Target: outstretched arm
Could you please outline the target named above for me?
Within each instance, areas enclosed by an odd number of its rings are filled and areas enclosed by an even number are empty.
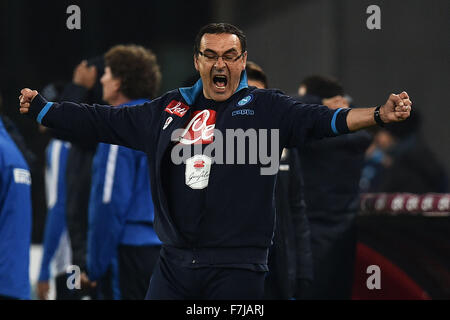
[[[54,103],[46,101],[37,91],[28,89],[22,89],[20,99],[20,113],[29,115],[45,126],[60,130],[74,139],[101,142],[120,145],[135,149],[141,150],[145,152],[152,139],[152,135],[150,129],[150,123],[159,109],[148,103],[138,106],[117,108],[108,106],[79,104],[70,102]],[[154,104],[158,103],[156,98]]]
[[[382,122],[386,124],[394,122],[398,122],[406,120],[410,115],[412,103],[407,93],[403,92],[398,95],[394,94],[390,95],[386,103],[379,109],[380,113],[379,115]],[[377,124],[375,120],[374,113],[376,108],[359,108],[357,109],[351,109],[347,116],[347,125],[350,131],[354,131],[375,125]]]

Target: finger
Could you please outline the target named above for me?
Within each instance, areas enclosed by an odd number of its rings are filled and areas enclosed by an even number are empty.
[[[397,106],[394,111],[397,112],[410,112],[412,110],[410,106],[401,106],[403,107]]]
[[[407,92],[403,91],[403,92],[399,94],[399,97],[403,99],[409,99],[409,94],[408,96]]]
[[[398,121],[399,120],[405,120],[410,116],[410,112],[396,112],[394,113]]]
[[[19,110],[21,114],[23,114],[28,113],[29,109],[27,108],[20,108]]]
[[[29,94],[27,93],[31,92],[31,89],[27,88],[25,88],[21,90],[21,94],[24,95]]]
[[[411,106],[412,104],[411,100],[407,99],[402,99],[404,105],[407,106]]]
[[[21,98],[22,97],[20,101],[23,103],[24,102],[31,102],[38,93],[36,90],[32,90],[27,88],[28,89],[24,89],[20,92],[22,92]]]
[[[402,100],[399,96],[395,94],[391,94],[389,97],[389,99],[394,105],[395,106],[399,105],[400,101]]]
[[[23,101],[31,101],[31,100],[34,96],[34,94],[32,90],[29,89],[23,93]]]

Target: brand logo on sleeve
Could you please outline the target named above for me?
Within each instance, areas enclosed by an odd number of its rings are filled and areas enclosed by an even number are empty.
[[[170,104],[166,106],[165,111],[171,114],[176,115],[180,117],[183,117],[189,109],[189,106],[186,105],[181,102],[174,100],[173,100],[169,103]]]
[[[29,171],[25,169],[16,168],[14,169],[13,170],[14,182],[18,184],[22,184],[31,185],[31,176]]]

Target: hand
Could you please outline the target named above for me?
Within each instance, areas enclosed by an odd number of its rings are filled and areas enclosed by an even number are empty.
[[[409,98],[408,94],[405,92],[403,92],[398,95],[392,93],[387,101],[380,109],[380,118],[384,123],[397,122],[406,120],[410,115],[411,110],[412,102]]]
[[[21,114],[25,114],[28,113],[30,106],[30,105],[32,101],[38,93],[36,90],[32,90],[28,88],[25,88],[21,90],[21,94],[19,97],[20,105],[20,109],[19,109]]]
[[[84,60],[75,68],[72,81],[76,84],[84,87],[88,89],[92,89],[95,84],[97,76],[97,71],[95,66],[94,65],[90,66],[87,65],[87,62],[88,61]]]
[[[349,108],[349,103],[347,99],[339,95],[329,98],[324,98],[321,103],[331,109],[345,108]]]
[[[49,282],[47,281],[39,281],[37,285],[37,295],[40,300],[47,300],[48,298],[49,286]]]

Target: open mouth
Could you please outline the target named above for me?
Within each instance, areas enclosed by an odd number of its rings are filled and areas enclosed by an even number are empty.
[[[213,81],[216,88],[220,90],[224,90],[226,86],[228,81],[226,76],[224,75],[217,75],[213,77]]]

